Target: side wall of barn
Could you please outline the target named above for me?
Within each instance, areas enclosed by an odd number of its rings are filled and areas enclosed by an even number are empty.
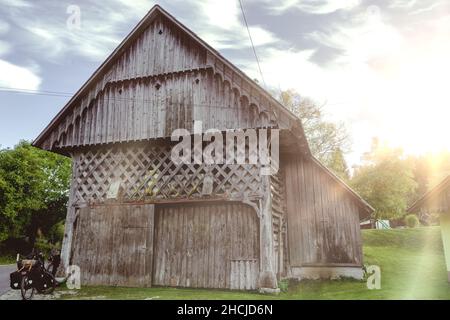
[[[289,156],[284,161],[284,170],[286,197],[289,267],[288,276],[299,278],[334,278],[342,276],[348,276],[358,278],[362,278],[362,243],[359,222],[359,209],[354,200],[349,195],[348,191],[341,185],[327,172],[314,161],[297,156]]]

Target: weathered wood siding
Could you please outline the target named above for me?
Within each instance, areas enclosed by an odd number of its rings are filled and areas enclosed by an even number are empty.
[[[290,266],[333,265],[362,265],[362,243],[359,224],[359,208],[345,190],[316,164],[310,160],[300,157],[291,156],[286,158],[284,164],[284,171],[286,183],[286,194]]]
[[[115,63],[105,75],[104,81],[118,81],[161,74],[165,74],[187,70],[198,69],[207,65],[207,50],[195,42],[189,39],[182,30],[173,27],[171,23],[162,17],[159,17],[150,24],[120,56]]]
[[[204,204],[176,206],[165,206],[157,208],[155,219],[155,240],[153,285],[207,288],[252,289],[256,289],[259,272],[259,232],[257,216],[253,208],[240,204],[212,204],[204,203]]]
[[[443,213],[445,214],[450,212],[450,183],[447,188],[438,193],[434,194],[428,199],[419,207],[419,211],[425,213]]]
[[[175,129],[182,128],[192,131],[193,120],[203,121],[204,129],[215,128],[221,130],[235,128],[268,127],[267,116],[259,115],[256,106],[250,106],[247,99],[242,98],[238,90],[233,90],[227,82],[223,82],[219,76],[214,76],[211,70],[198,71],[194,71],[145,79],[137,79],[111,84],[99,93],[83,111],[76,110],[66,128],[61,131],[61,135],[53,141],[53,147],[58,148],[150,139],[170,136]]]
[[[263,127],[271,126],[276,124],[288,127],[291,120],[286,110],[280,110],[280,106],[274,107],[275,103],[247,80],[216,59],[207,49],[191,39],[183,32],[161,17],[149,25],[113,63],[97,80],[84,95],[74,102],[72,108],[59,117],[52,130],[37,144],[45,150],[58,150],[62,148],[118,142],[143,140],[170,136],[174,128],[185,128],[192,131],[192,120],[200,120],[204,122],[204,128],[213,128],[217,129]]]
[[[129,286],[147,287],[151,285],[153,246],[153,235],[154,205],[109,205],[105,206],[86,207],[78,209],[78,216],[75,225],[71,259],[70,264],[78,265],[81,270],[81,284],[98,285]]]

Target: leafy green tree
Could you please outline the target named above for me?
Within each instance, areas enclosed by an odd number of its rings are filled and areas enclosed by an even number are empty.
[[[53,226],[64,219],[68,197],[68,193],[71,170],[69,159],[53,153],[48,152],[32,147],[29,142],[22,141],[12,149],[6,149],[0,150],[0,242],[9,238],[16,238],[27,237],[33,246],[38,231],[45,234],[52,230]]]
[[[345,179],[348,179],[348,172],[344,157],[344,154],[350,150],[350,139],[343,123],[333,123],[325,120],[324,117],[323,107],[319,105],[311,99],[303,97],[295,91],[291,90],[283,91],[278,94],[279,99],[281,103],[301,119],[303,126],[312,154],[328,167],[333,170],[336,174]]]
[[[355,168],[353,176],[350,182],[351,186],[366,200],[376,209],[375,214],[376,218],[380,218],[389,219],[403,217],[408,206],[408,200],[415,191],[417,185],[414,179],[412,169],[410,162],[403,158],[403,153],[401,149],[392,149],[388,147],[380,145],[377,139],[374,139],[371,151],[363,156],[363,164]]]
[[[328,168],[330,169],[337,175],[342,179],[347,182],[350,178],[349,170],[343,154],[342,150],[338,148],[331,155],[331,156],[328,161]]]

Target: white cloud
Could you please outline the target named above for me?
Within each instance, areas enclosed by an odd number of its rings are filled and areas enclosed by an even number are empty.
[[[229,49],[243,49],[252,47],[244,24],[241,10],[237,1],[209,0],[211,1],[199,1],[194,4],[199,9],[196,13],[196,18],[189,22],[189,26],[193,28],[199,35],[203,39],[213,47],[218,50]],[[281,41],[273,33],[260,26],[254,24],[253,21],[248,21],[251,35],[255,46],[265,46],[270,44],[274,44]]]
[[[33,5],[31,2],[24,0],[2,0],[1,3],[2,1],[1,5],[6,7],[6,6],[10,7],[21,8],[26,8],[33,7]]]
[[[316,31],[308,35],[308,38],[313,40],[322,45],[329,47],[338,49],[343,52],[338,62],[346,64],[361,63],[366,63],[372,59],[381,57],[385,57],[399,52],[404,40],[398,29],[384,21],[382,16],[378,11],[368,10],[367,11],[354,17],[355,18],[346,23],[334,24],[325,32]]]
[[[0,41],[0,56],[3,56],[11,52],[11,46],[8,42],[1,40]]]
[[[306,50],[267,48],[259,50],[265,81],[272,87],[283,89],[293,88],[303,95],[312,97],[321,103],[327,102],[326,109],[331,120],[345,121],[353,138],[355,152],[348,157],[351,164],[358,162],[359,155],[368,149],[373,135],[389,141],[393,146],[403,146],[408,153],[420,153],[450,148],[448,134],[443,132],[450,115],[450,97],[447,93],[447,78],[450,73],[450,44],[448,40],[450,36],[450,15],[414,24],[408,24],[406,28],[396,26],[380,12],[369,10],[356,15],[349,21],[332,24],[308,35],[308,39],[317,43],[317,49],[330,47],[339,50],[340,54],[324,66],[316,64],[313,59],[316,49]],[[257,77],[258,73],[254,63],[246,65],[244,61],[238,62],[251,77]]]
[[[155,1],[151,0],[136,0],[132,1],[126,0],[111,0],[116,3],[127,8],[127,10],[130,10],[130,12],[133,12],[140,17],[142,17],[142,12],[146,13],[147,12],[155,5]]]
[[[45,54],[51,60],[61,58],[68,54],[73,54],[85,57],[94,61],[99,61],[105,58],[114,48],[120,42],[120,38],[110,33],[100,32],[103,30],[90,29],[86,26],[79,30],[72,30],[64,28],[55,28],[46,26],[42,24],[31,24],[25,27],[31,34],[39,40],[34,43],[34,50]]]
[[[389,6],[391,8],[411,8],[419,1],[415,0],[394,0],[396,1],[392,1]]]
[[[63,3],[59,4],[58,8],[53,15],[41,15],[33,9],[25,8],[19,12],[12,11],[9,18],[18,26],[24,29],[30,38],[28,43],[31,50],[54,62],[71,54],[82,56],[94,61],[102,61],[117,46],[127,33],[154,5],[154,1],[146,0],[129,1],[123,0],[112,0],[106,3],[85,5],[80,4],[81,16],[81,30],[69,29],[66,25],[67,14]],[[185,15],[189,20],[189,27],[193,28],[198,34],[218,50],[225,49],[236,49],[249,48],[250,44],[247,32],[243,23],[240,9],[237,1],[225,1],[212,0],[191,2]],[[259,25],[249,22],[253,41],[256,46],[264,46],[279,41],[273,34]],[[186,3],[175,0],[170,5],[181,6]],[[23,1],[23,7],[27,2]],[[37,10],[43,9],[44,5]],[[178,19],[184,16],[177,16]]]
[[[422,14],[422,13],[431,11],[440,6],[446,3],[443,1],[439,1],[432,3],[416,10],[408,14],[413,15]]]
[[[208,22],[208,24],[217,26],[223,29],[232,30],[237,27],[241,26],[239,19],[241,13],[240,13],[237,1],[210,0],[202,3],[197,3],[200,7],[201,11]]]
[[[250,49],[251,43],[247,32],[245,28],[237,28],[232,31],[227,31],[220,28],[206,28],[198,28],[198,35],[210,45],[217,50],[234,49],[234,50],[241,49]],[[249,28],[252,36],[253,42],[256,47],[274,44],[281,41],[276,38],[274,34],[258,26],[253,26]]]
[[[277,38],[274,34],[263,28],[259,26],[250,26],[249,28],[252,38],[253,42],[255,46],[263,46],[271,44],[279,43],[281,40]]]
[[[10,26],[7,22],[0,19],[0,34],[5,34],[10,31]]]
[[[277,14],[280,14],[292,9],[297,9],[304,12],[312,14],[327,14],[332,13],[339,10],[350,10],[361,4],[361,0],[342,0],[338,1],[334,0],[280,0],[276,1],[265,1],[273,12]]]
[[[4,40],[0,40],[0,56],[2,56],[10,52],[11,52],[11,46],[8,42]],[[0,20],[0,35],[4,35],[8,33],[10,29],[10,25],[6,22],[2,20]]]
[[[65,3],[60,2],[56,5],[50,2],[54,14],[38,14],[45,9],[45,3],[35,9],[27,6],[28,2],[22,1],[17,3],[8,0],[12,5],[24,7],[22,11],[12,10],[9,14],[9,18],[17,27],[21,28],[27,32],[29,48],[33,51],[54,62],[71,54],[82,56],[94,61],[102,61],[116,47],[126,34],[148,11],[154,5],[154,1],[142,0],[131,1],[115,0],[99,4],[79,5],[81,14],[81,29],[67,28],[67,19],[71,16],[66,11]],[[67,2],[67,6],[72,3]]]
[[[38,90],[41,83],[41,79],[32,69],[34,68],[27,68],[16,65],[13,64],[4,60],[0,60],[0,86],[8,88],[17,88],[31,90]]]

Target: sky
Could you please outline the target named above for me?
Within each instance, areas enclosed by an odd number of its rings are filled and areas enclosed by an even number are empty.
[[[450,96],[449,92],[450,58],[450,1],[443,0],[242,0],[266,85],[271,90],[293,89],[325,106],[327,120],[345,123],[352,141],[352,150],[346,157],[351,166],[359,162],[362,154],[370,149],[372,138],[376,137],[394,147],[402,147],[407,154],[420,154],[450,150]],[[12,147],[21,139],[33,140],[97,68],[154,4],[158,3],[252,78],[261,79],[242,17],[238,0],[182,0],[161,1],[139,0],[78,1],[70,0],[0,0],[0,147]],[[33,90],[52,92],[63,92],[68,94],[28,94],[6,91],[10,89]],[[79,9],[79,20],[74,20],[74,14]],[[80,22],[79,28],[74,28],[74,21]]]

